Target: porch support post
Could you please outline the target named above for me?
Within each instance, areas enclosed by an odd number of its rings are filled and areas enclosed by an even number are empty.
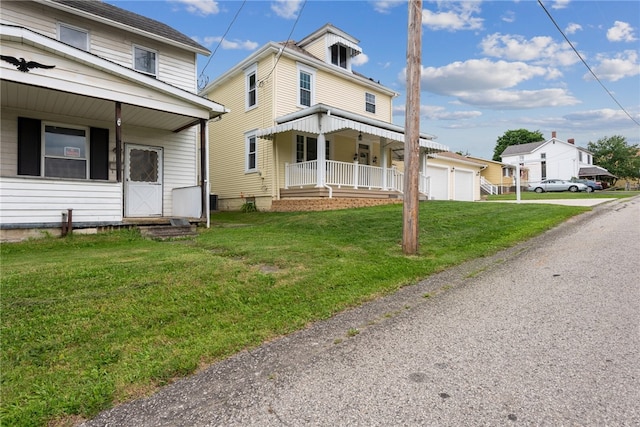
[[[122,131],[121,127],[122,123],[122,106],[121,102],[115,102],[115,143],[116,165],[116,179],[119,183],[123,181],[122,174]]]
[[[326,141],[325,137],[323,124],[325,123],[325,114],[319,114],[318,116],[320,132],[319,132],[317,140],[317,179],[316,188],[320,188],[325,186],[326,174],[326,161],[325,157],[326,147]]]
[[[208,142],[207,121],[204,119],[200,119],[199,123],[200,137],[200,175],[201,197],[202,210],[201,211],[201,218],[206,219],[207,228],[209,228],[210,224],[209,214],[210,210],[208,193],[209,195],[209,182],[208,175],[209,177],[208,168],[209,163]]]
[[[387,157],[386,138],[382,137],[380,140],[380,154],[382,169],[382,191],[388,191],[387,174]]]

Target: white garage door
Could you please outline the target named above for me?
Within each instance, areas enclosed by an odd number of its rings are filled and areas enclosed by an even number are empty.
[[[473,172],[469,171],[464,171],[456,169],[454,174],[455,178],[455,183],[454,200],[461,201],[472,201],[474,200],[473,196],[474,192],[473,191],[474,179]]]
[[[449,184],[448,179],[449,174],[448,169],[444,168],[431,167],[427,167],[428,175],[430,176],[431,192],[429,196],[430,199],[441,200],[449,200],[448,189]]]

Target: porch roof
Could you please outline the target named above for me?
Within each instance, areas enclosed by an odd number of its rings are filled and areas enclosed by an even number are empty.
[[[403,146],[405,139],[405,133],[403,127],[374,119],[322,104],[318,104],[303,110],[276,119],[276,126],[260,129],[256,132],[256,136],[271,140],[275,134],[291,131],[295,131],[319,134],[320,133],[328,134],[345,130],[349,130],[388,139],[390,143],[396,142]],[[450,149],[445,145],[434,142],[435,136],[420,133],[419,146],[433,152],[446,152]]]

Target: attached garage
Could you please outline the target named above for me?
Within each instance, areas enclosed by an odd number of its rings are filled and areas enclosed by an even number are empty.
[[[430,177],[430,185],[431,193],[429,198],[433,200],[445,200],[468,201],[480,200],[480,173],[487,165],[480,162],[452,152],[443,152],[437,153],[429,154],[427,158],[423,158],[421,162],[422,170],[426,170],[426,175]]]

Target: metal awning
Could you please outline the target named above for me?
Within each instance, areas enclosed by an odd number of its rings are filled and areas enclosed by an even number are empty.
[[[405,140],[405,135],[403,133],[370,124],[331,115],[326,115],[324,123],[323,133],[326,135],[344,130],[351,130],[370,135],[385,138],[390,142],[394,141],[403,145]],[[320,120],[317,114],[313,114],[304,117],[289,121],[267,128],[260,129],[256,132],[256,136],[265,139],[273,139],[273,135],[290,131],[305,132],[315,134],[321,133]],[[437,143],[429,139],[421,137],[419,141],[420,147],[434,151],[450,151],[447,146]]]
[[[340,44],[350,48],[352,51],[352,57],[362,53],[362,49],[356,44],[352,42],[341,36],[334,34],[327,34],[327,40],[328,46],[332,46],[336,44]]]

